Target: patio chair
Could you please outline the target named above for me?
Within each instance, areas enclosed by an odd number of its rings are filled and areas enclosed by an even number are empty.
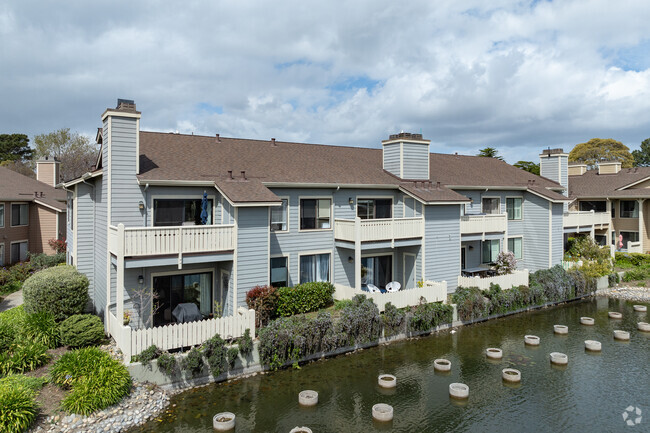
[[[390,293],[396,292],[400,290],[401,288],[401,284],[397,281],[391,281],[393,282],[389,282],[386,286],[386,290]]]
[[[381,290],[376,286],[372,284],[367,284],[367,287],[370,293],[381,293]]]

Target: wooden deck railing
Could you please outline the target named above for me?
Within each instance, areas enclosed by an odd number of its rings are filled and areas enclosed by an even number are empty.
[[[460,224],[461,234],[474,234],[498,232],[503,232],[507,231],[507,214],[503,213],[503,214],[470,215],[462,216]]]
[[[335,219],[335,239],[354,242],[356,239],[357,230],[360,237],[360,241],[375,241],[420,238],[423,236],[423,218],[419,217],[413,218],[368,219],[358,221],[350,219]]]

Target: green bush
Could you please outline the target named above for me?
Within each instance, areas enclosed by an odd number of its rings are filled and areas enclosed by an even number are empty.
[[[612,272],[608,277],[608,287],[612,288],[613,287],[617,284],[620,283],[620,275],[616,272]]]
[[[69,317],[60,324],[61,344],[75,348],[95,345],[99,343],[105,338],[104,329],[101,319],[97,316],[90,314],[80,314]]]
[[[167,376],[172,377],[176,372],[178,368],[178,364],[176,360],[175,356],[167,352],[163,352],[157,359],[157,364],[160,370]]]
[[[419,305],[412,308],[412,315],[408,322],[408,328],[410,332],[419,331],[428,331],[444,323],[451,323],[453,318],[453,306],[439,303],[422,303]]]
[[[385,308],[384,312],[382,316],[382,320],[384,332],[384,336],[388,337],[396,335],[405,331],[406,315],[404,311],[396,308],[391,302],[385,303]]]
[[[633,253],[615,252],[615,263],[617,267],[622,268],[630,268],[639,266],[646,267],[650,266],[650,254],[637,253]]]
[[[182,363],[182,367],[189,372],[194,376],[198,376],[202,372],[204,364],[203,361],[203,355],[202,350],[194,346],[187,354]]]
[[[644,268],[635,268],[637,269],[632,269],[624,273],[622,279],[625,282],[644,280],[650,278],[650,269]]]
[[[43,377],[32,377],[26,376],[22,374],[12,374],[0,379],[0,387],[4,386],[15,387],[23,387],[35,392],[39,391],[47,382],[47,378]]]
[[[582,235],[581,236],[568,238],[566,256],[572,260],[605,261],[610,261],[610,251],[609,247],[602,247],[595,242],[590,236]]]
[[[334,303],[334,309],[338,311],[342,310],[353,305],[353,301],[350,299],[344,299],[342,300],[335,300]]]
[[[86,276],[80,273],[72,266],[58,266],[49,268],[36,273],[26,280],[23,285],[23,292],[25,311],[29,314],[44,311],[50,311],[57,321],[61,321],[72,315],[79,314],[83,312],[89,300],[88,291],[89,282]]]
[[[153,360],[158,358],[163,352],[155,345],[151,345],[146,349],[142,351],[139,355],[132,357],[132,362],[139,362],[143,365],[148,365]]]
[[[86,415],[117,403],[125,396],[129,394],[132,383],[131,378],[125,366],[118,361],[111,358],[109,354],[94,347],[75,350],[67,353],[54,363],[50,371],[50,381],[65,388],[73,388],[62,402],[63,409],[71,413]]]
[[[261,327],[266,325],[271,319],[275,317],[276,313],[278,297],[277,289],[272,286],[257,286],[247,292],[246,297],[246,302],[249,308],[254,309],[256,313],[256,327]]]
[[[60,336],[58,326],[52,314],[46,310],[32,314],[27,314],[24,319],[22,328],[20,331],[21,336],[27,339],[44,345],[48,348],[53,349],[59,346]]]
[[[224,340],[217,334],[208,340],[203,344],[205,357],[207,358],[208,365],[211,373],[215,378],[225,371],[226,371],[228,366],[227,351]]]
[[[9,350],[9,349],[14,342],[15,338],[16,332],[13,326],[8,323],[4,321],[0,320],[0,353],[3,353]]]
[[[48,255],[44,253],[36,254],[30,254],[28,260],[32,267],[35,271],[40,270],[58,265],[66,262],[66,252],[56,254]]]
[[[458,318],[462,321],[469,321],[488,316],[489,314],[489,300],[484,297],[484,293],[477,287],[458,287],[452,295],[452,302],[457,305]]]
[[[328,306],[333,303],[334,286],[328,282],[312,282],[298,285],[294,287],[283,287],[278,289],[277,316],[288,316],[315,311]]]
[[[45,364],[51,357],[46,353],[47,347],[40,343],[29,341],[28,341],[13,344],[8,351],[0,354],[0,376],[7,375],[13,373],[22,373],[31,371]]]
[[[22,386],[13,386],[10,384],[0,384],[0,433],[17,433],[27,431],[35,419],[38,411],[38,406],[35,400],[34,394],[29,388]]]
[[[244,333],[244,335],[237,340],[237,343],[240,351],[244,357],[248,356],[252,352],[253,348],[253,341],[250,334],[250,329],[247,328]]]

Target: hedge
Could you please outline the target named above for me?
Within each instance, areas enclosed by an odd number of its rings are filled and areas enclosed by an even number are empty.
[[[29,314],[45,311],[49,311],[57,321],[61,321],[72,315],[83,313],[89,300],[88,290],[89,282],[86,276],[80,273],[72,266],[56,266],[36,273],[26,280],[23,285],[23,292],[25,311]]]
[[[278,289],[277,312],[277,316],[288,316],[315,311],[328,306],[333,303],[334,286],[328,282],[313,282],[301,284],[293,287],[283,287]]]
[[[95,345],[101,342],[105,337],[103,323],[99,317],[91,314],[80,314],[69,317],[60,324],[61,344],[75,348]]]

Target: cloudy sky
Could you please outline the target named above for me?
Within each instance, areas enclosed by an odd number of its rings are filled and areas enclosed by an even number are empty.
[[[475,154],[480,147],[493,146],[512,163],[522,159],[537,161],[540,150],[549,146],[568,149],[593,137],[616,138],[633,149],[650,136],[650,42],[647,22],[650,15],[650,2],[617,0],[512,1],[508,0],[343,1],[202,1],[166,2],[114,0],[110,2],[9,0],[0,4],[0,133],[38,134],[65,127],[94,136],[102,112],[119,98],[134,99],[142,115],[142,129],[213,135],[375,147],[391,133],[402,131],[417,132],[432,140],[432,151]]]

